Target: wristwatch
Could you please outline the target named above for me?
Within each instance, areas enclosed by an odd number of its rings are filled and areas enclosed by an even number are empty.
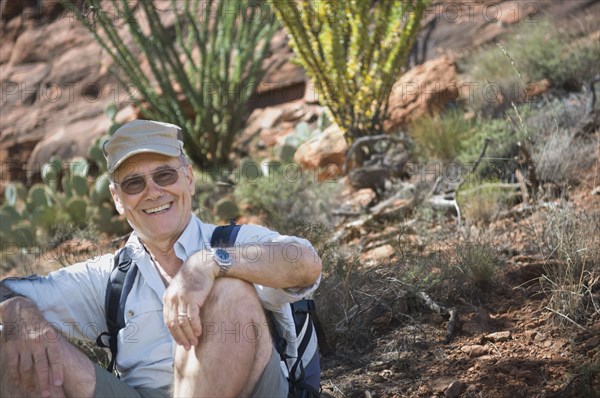
[[[218,265],[220,269],[219,273],[217,277],[222,277],[226,275],[232,265],[232,260],[228,252],[222,248],[212,248],[211,251],[214,259]]]

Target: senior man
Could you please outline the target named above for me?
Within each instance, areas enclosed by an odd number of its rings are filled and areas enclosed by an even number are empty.
[[[298,300],[315,289],[320,278],[321,262],[308,240],[280,235],[263,227],[248,225],[240,229],[230,261],[216,258],[209,244],[215,226],[204,223],[191,213],[194,190],[193,171],[183,152],[179,126],[153,121],[135,120],[119,128],[104,146],[111,177],[110,189],[117,211],[127,218],[133,232],[126,245],[132,248],[132,267],[137,267],[137,273],[124,307],[125,327],[118,334],[117,378],[91,361],[63,336],[91,339],[90,332],[95,327],[106,331],[105,300],[107,282],[113,266],[114,254],[109,254],[53,272],[46,277],[8,278],[0,284],[0,321],[5,325],[1,340],[2,396],[25,395],[67,397],[197,397],[287,397],[288,385],[267,328],[264,307],[286,318],[292,317],[287,303]],[[298,254],[291,259],[286,253],[291,244]]]

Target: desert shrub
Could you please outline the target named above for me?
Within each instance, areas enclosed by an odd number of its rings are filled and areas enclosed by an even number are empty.
[[[458,204],[461,211],[461,215],[469,222],[476,224],[486,224],[490,222],[497,216],[500,211],[510,208],[515,202],[517,195],[513,187],[503,185],[495,181],[475,181],[464,184],[458,192],[456,198]]]
[[[338,183],[332,182],[319,183],[315,176],[310,173],[301,170],[297,164],[287,164],[273,170],[267,175],[261,175],[254,178],[241,178],[235,187],[234,195],[238,203],[246,206],[249,213],[262,216],[268,226],[282,233],[293,233],[310,225],[320,225],[329,226],[331,222],[331,210],[335,208],[334,201],[338,187]]]
[[[448,276],[448,269],[449,259],[446,252],[438,251],[430,253],[422,253],[405,256],[402,262],[406,268],[402,280],[408,284],[416,292],[423,291],[432,294],[437,297],[441,297],[445,296],[440,290]]]
[[[290,42],[299,62],[314,81],[324,105],[328,108],[333,120],[345,133],[346,140],[350,143],[360,137],[378,134],[383,131],[383,121],[387,118],[389,97],[393,86],[402,72],[419,28],[428,0],[409,1],[393,0],[376,2],[335,0],[324,2],[313,0],[298,1],[275,0],[272,5],[291,38]],[[362,153],[368,155],[366,148]]]
[[[554,259],[558,262],[550,263],[546,268],[544,275],[540,277],[540,284],[549,298],[545,308],[553,314],[552,320],[561,325],[573,326],[585,324],[593,314],[600,314],[600,301],[597,296],[600,289],[600,245],[598,239],[600,235],[600,215],[597,211],[593,212],[576,211],[566,207],[560,207],[546,213],[546,224],[538,237],[540,249],[547,260]]]
[[[589,111],[589,105],[591,101],[591,92],[584,92],[582,93],[570,93],[569,95],[559,98],[553,98],[528,107],[529,111],[524,120],[525,127],[530,134],[533,141],[543,140],[550,133],[559,129],[571,129],[586,116]],[[521,110],[528,109],[522,106]]]
[[[571,388],[572,392],[570,397],[577,397],[600,398],[600,363],[597,362],[581,366],[577,371],[576,379]]]
[[[472,123],[472,127],[465,139],[460,152],[458,155],[458,159],[464,162],[472,162],[477,159],[487,138],[490,142],[486,151],[486,158],[493,158],[506,157],[505,154],[512,151],[510,147],[516,142],[523,138],[519,130],[513,125],[508,117],[498,118],[487,118],[479,115]]]
[[[588,112],[587,95],[572,95],[566,98],[549,102],[543,107],[536,109],[525,121],[526,128],[530,133],[533,148],[532,155],[538,177],[543,182],[552,182],[562,187],[566,187],[578,178],[577,171],[591,165],[594,160],[594,145],[584,138],[576,137],[576,132],[574,128],[577,124]]]
[[[466,241],[459,243],[455,246],[455,250],[454,265],[460,272],[467,286],[482,289],[489,287],[493,283],[494,275],[500,262],[498,255],[494,248],[487,242]]]
[[[90,32],[119,69],[113,71],[130,96],[143,110],[145,117],[181,125],[188,154],[193,163],[201,167],[227,165],[235,135],[240,132],[247,114],[246,102],[255,90],[264,72],[262,63],[269,49],[270,40],[279,26],[268,4],[249,0],[225,1],[201,1],[169,2],[168,14],[151,0],[134,2],[115,0],[103,2],[97,0],[84,2],[88,7],[81,7],[71,0],[61,0]],[[121,22],[129,29],[118,29]],[[144,62],[148,67],[146,71],[142,67]]]
[[[594,147],[583,141],[575,137],[569,130],[560,129],[552,132],[546,139],[535,146],[532,154],[538,177],[542,181],[555,183],[561,186],[565,187],[574,181],[578,176],[576,171],[591,164],[593,160]]]
[[[418,317],[421,309],[411,293],[412,287],[402,281],[403,272],[401,266],[366,268],[360,268],[358,259],[351,250],[342,254],[344,260],[335,271],[327,274],[315,296],[319,311],[319,317],[323,323],[330,346],[337,347],[337,352],[343,355],[351,350],[362,352],[369,352],[374,348],[375,338],[401,324],[414,321],[414,317]]]
[[[471,106],[477,110],[483,109],[488,105],[501,102],[507,105],[511,100],[525,100],[524,85],[547,78],[553,86],[579,89],[582,84],[597,73],[597,61],[600,57],[600,44],[594,41],[576,42],[572,35],[559,29],[548,20],[542,20],[538,23],[521,23],[507,38],[501,46],[494,45],[485,47],[464,61],[461,66],[479,85]]]
[[[418,157],[428,159],[432,158],[446,162],[454,160],[464,149],[465,140],[474,133],[472,121],[466,120],[462,111],[453,109],[441,114],[431,115],[427,115],[418,119],[412,123],[409,130],[411,136],[415,142],[415,151]]]

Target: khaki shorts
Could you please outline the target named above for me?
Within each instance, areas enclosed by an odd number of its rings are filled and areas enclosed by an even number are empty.
[[[96,372],[96,384],[94,394],[94,398],[167,398],[171,396],[169,386],[163,389],[143,388],[134,388],[129,386],[113,375],[109,373],[103,368],[95,364]],[[284,398],[288,396],[288,384],[280,365],[280,357],[274,348],[271,357],[253,392],[252,397],[259,398]]]

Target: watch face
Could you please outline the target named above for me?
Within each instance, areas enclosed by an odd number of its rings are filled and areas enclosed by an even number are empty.
[[[213,255],[218,263],[227,264],[231,263],[231,259],[229,253],[225,250],[221,248],[218,248],[213,250]]]

